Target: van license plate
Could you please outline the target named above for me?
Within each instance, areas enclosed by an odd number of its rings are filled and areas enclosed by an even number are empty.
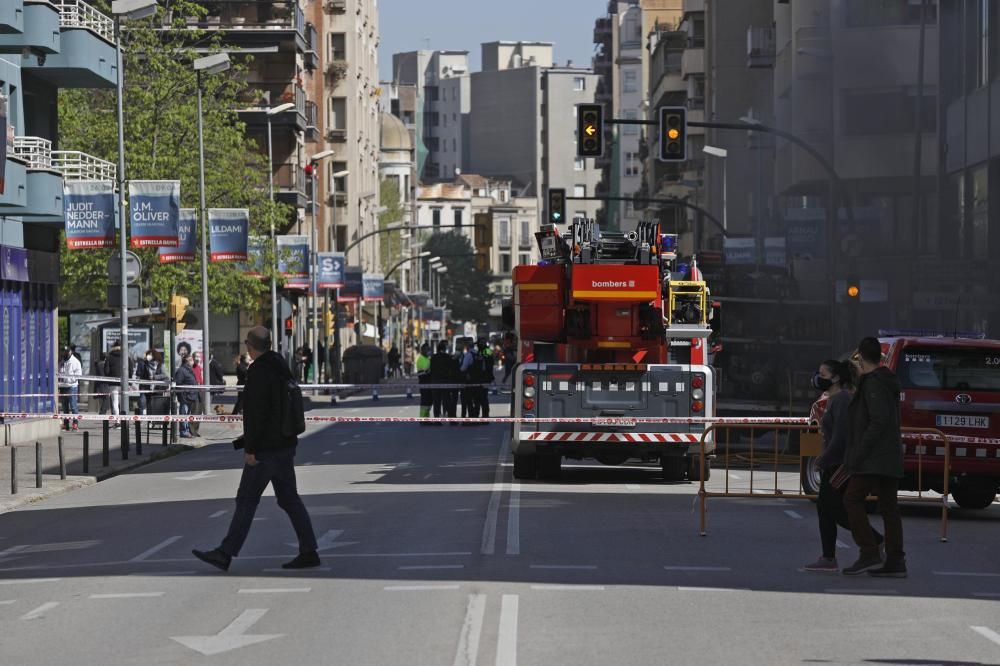
[[[630,418],[622,418],[596,418],[593,422],[595,426],[612,427],[635,427],[637,424],[637,420]]]
[[[990,426],[990,417],[986,416],[962,415],[936,415],[936,426],[941,427],[973,428],[980,429],[988,429]]]

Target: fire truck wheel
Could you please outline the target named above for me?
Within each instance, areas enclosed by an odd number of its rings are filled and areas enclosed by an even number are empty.
[[[951,490],[951,494],[959,507],[966,509],[985,509],[992,504],[997,494],[997,482],[993,479],[970,477],[964,477],[957,482]]]
[[[533,455],[523,455],[513,454],[513,477],[517,479],[526,480],[535,479],[537,471],[537,456]]]
[[[807,457],[802,459],[800,477],[804,494],[818,496],[821,479],[821,471],[816,463],[819,457]]]
[[[698,482],[702,481],[701,474],[700,456],[691,456],[687,459],[689,460],[688,473],[688,479],[693,482]],[[708,481],[711,476],[711,459],[707,457],[705,458],[704,481]]]
[[[663,480],[666,482],[674,482],[683,481],[685,475],[687,463],[685,458],[680,456],[661,456],[661,466],[663,474]]]
[[[561,474],[561,455],[543,455],[538,457],[538,475],[540,479],[546,479],[550,480],[559,478]]]

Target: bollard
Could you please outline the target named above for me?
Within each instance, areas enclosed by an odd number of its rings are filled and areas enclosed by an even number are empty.
[[[42,488],[42,446],[40,441],[36,441],[35,447],[36,471],[35,472],[36,488]]]
[[[378,401],[379,399],[378,391],[377,389],[373,389],[372,394],[372,400],[374,401]]]
[[[83,434],[83,474],[89,474],[89,432],[85,431]]]
[[[170,426],[165,420],[162,424],[162,446],[167,448],[168,444],[168,435]]]
[[[59,465],[60,480],[66,480],[66,468],[63,437],[61,435],[57,437],[57,442]]]
[[[138,421],[135,425],[135,431],[136,429],[135,438],[136,446],[135,450],[137,455],[140,456],[142,455],[142,423]]]
[[[406,398],[411,399],[413,398],[413,394],[412,387],[408,385],[406,388]]]
[[[169,410],[170,415],[177,415],[179,411],[177,403],[174,396],[175,385],[171,382],[168,394],[170,407]],[[178,432],[179,424],[176,422],[171,422],[170,427],[170,442],[173,444],[177,444],[178,440]]]
[[[129,438],[129,429],[127,420],[120,423],[121,431],[121,460],[128,460],[129,456],[130,443]]]
[[[104,420],[103,425],[102,452],[102,466],[107,468],[110,464],[110,435],[109,422]]]
[[[11,448],[11,494],[18,494],[17,475],[17,470],[16,455],[17,447],[12,445]]]

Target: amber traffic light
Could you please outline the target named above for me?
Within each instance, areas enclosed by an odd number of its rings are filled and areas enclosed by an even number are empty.
[[[685,107],[660,107],[659,112],[659,160],[673,162],[687,160],[687,123]]]
[[[603,106],[599,104],[578,104],[577,109],[577,157],[600,157],[603,153]]]

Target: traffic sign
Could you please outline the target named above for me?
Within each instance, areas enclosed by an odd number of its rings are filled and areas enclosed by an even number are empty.
[[[138,281],[142,268],[141,262],[137,254],[130,251],[126,251],[126,284],[131,285]],[[116,250],[111,256],[108,261],[108,271],[111,285],[121,285],[121,256],[120,252]]]

